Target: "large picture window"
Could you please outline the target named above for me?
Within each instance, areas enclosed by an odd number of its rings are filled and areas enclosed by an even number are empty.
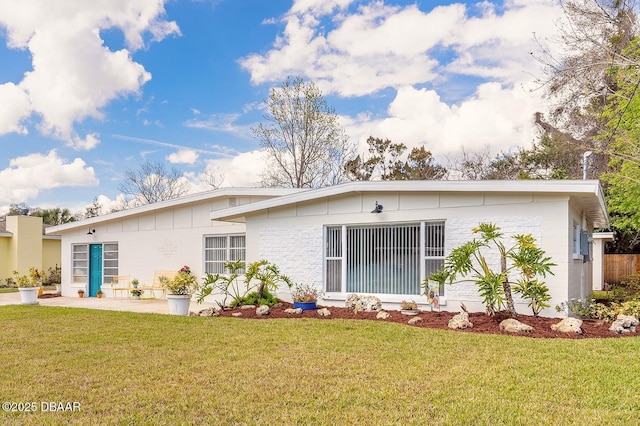
[[[205,268],[205,272],[213,274],[222,274],[230,272],[225,267],[226,263],[231,261],[246,260],[246,239],[245,235],[226,235],[222,236],[206,236],[204,242]]]
[[[424,279],[442,267],[444,260],[444,221],[366,226],[327,226],[325,235],[326,247],[325,257],[326,261],[326,292],[396,294],[418,295],[422,293],[421,284]]]

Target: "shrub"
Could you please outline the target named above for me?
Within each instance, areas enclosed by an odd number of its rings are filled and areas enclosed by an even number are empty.
[[[61,268],[57,265],[54,267],[49,267],[46,273],[43,274],[42,281],[43,285],[55,285],[61,283]]]
[[[619,284],[611,285],[612,299],[615,301],[621,302],[636,299],[640,299],[640,273],[636,273],[634,274],[622,277]]]
[[[597,319],[601,319],[607,321],[613,321],[618,314],[614,308],[601,303],[596,303],[594,299],[587,299],[583,300],[579,299],[573,299],[570,301],[561,303],[560,305],[556,306],[556,310],[560,312],[566,309],[572,314],[580,318]]]
[[[292,298],[294,302],[314,302],[318,300],[318,298],[322,296],[323,292],[316,287],[310,284],[296,284],[292,293]]]
[[[244,305],[261,305],[274,306],[279,303],[279,299],[273,295],[267,290],[263,290],[262,298],[258,296],[256,291],[251,292],[244,296],[234,299],[231,303],[231,307],[236,307]]]
[[[481,223],[471,231],[480,236],[452,250],[445,260],[443,269],[430,277],[433,281],[454,283],[458,278],[470,279],[476,283],[481,298],[488,314],[493,315],[504,307],[512,316],[516,314],[512,293],[512,289],[509,279],[511,275],[517,275],[520,283],[518,289],[523,298],[528,299],[535,314],[545,307],[548,300],[548,290],[544,284],[537,282],[538,277],[544,277],[548,274],[552,274],[551,267],[555,265],[537,245],[535,238],[529,234],[519,234],[512,237],[515,242],[510,248],[504,245],[503,234],[497,225],[489,223]],[[500,267],[499,271],[492,270],[487,261],[487,254],[489,250],[498,251],[500,258]]]
[[[192,273],[189,266],[185,266],[179,270],[178,274],[171,280],[165,277],[160,277],[160,281],[167,289],[169,294],[174,295],[188,295],[197,290],[197,278]]]
[[[198,303],[202,303],[208,295],[217,295],[222,297],[222,302],[216,301],[220,306],[225,307],[227,299],[232,298],[231,306],[235,307],[240,305],[257,304],[264,304],[273,307],[278,301],[272,293],[278,290],[280,284],[285,283],[290,288],[292,284],[289,278],[281,273],[276,265],[264,260],[259,260],[248,265],[244,277],[243,285],[240,285],[240,273],[244,267],[244,261],[230,262],[224,266],[232,273],[228,275],[207,273],[197,298]]]

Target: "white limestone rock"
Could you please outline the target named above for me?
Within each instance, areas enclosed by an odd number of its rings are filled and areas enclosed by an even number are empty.
[[[321,316],[327,317],[331,315],[331,312],[326,307],[318,310],[317,309],[317,313],[320,317]]]
[[[209,307],[211,308],[204,309],[199,311],[197,315],[199,316],[208,317],[215,317],[220,315],[220,309],[216,307]]]
[[[285,313],[290,314],[301,314],[303,313],[303,309],[301,308],[288,308],[284,310]]]
[[[636,332],[636,328],[639,324],[639,320],[636,317],[620,314],[612,324],[609,329],[611,331],[619,334],[626,333]]]
[[[551,330],[555,331],[567,333],[573,333],[582,334],[583,332],[581,328],[583,321],[579,319],[575,318],[565,318],[558,323],[551,325]]]
[[[534,331],[534,328],[517,320],[512,318],[504,319],[500,324],[500,331],[505,331],[511,333],[518,333],[522,332],[531,333]]]
[[[377,319],[382,319],[384,320],[390,318],[391,314],[385,311],[380,311],[376,316]]]
[[[423,321],[423,319],[421,317],[417,316],[415,317],[414,317],[408,321],[408,324],[415,324]]]
[[[270,314],[270,310],[269,306],[265,305],[261,305],[256,308],[256,315],[261,316],[265,316]]]
[[[473,324],[469,320],[469,314],[464,311],[455,315],[448,323],[448,327],[454,329],[461,329],[472,328]]]
[[[380,299],[376,296],[366,295],[350,294],[347,298],[345,302],[345,308],[353,310],[357,313],[360,312],[377,312],[382,310],[382,304]]]

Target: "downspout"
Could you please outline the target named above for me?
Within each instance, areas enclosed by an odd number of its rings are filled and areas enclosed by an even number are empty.
[[[586,262],[584,260],[584,254],[580,254],[582,255],[581,271],[580,288],[580,300],[584,302],[585,296],[584,292],[585,270],[585,266]],[[582,231],[587,230],[586,217],[584,210],[582,212],[581,227],[579,235],[580,240],[579,243],[579,247],[582,248],[581,239]]]

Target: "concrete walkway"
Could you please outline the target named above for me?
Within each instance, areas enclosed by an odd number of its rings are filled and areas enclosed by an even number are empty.
[[[169,312],[167,299],[148,299],[140,300],[104,298],[55,297],[50,298],[38,299],[40,306],[52,306],[94,309],[148,313],[168,314]],[[21,304],[20,293],[0,293],[0,306]],[[211,303],[205,303],[199,304],[192,300],[190,310],[196,312],[215,305]]]

